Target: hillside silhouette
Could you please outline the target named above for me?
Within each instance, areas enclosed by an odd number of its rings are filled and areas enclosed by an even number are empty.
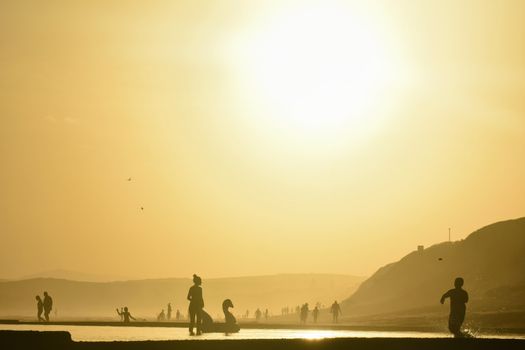
[[[184,316],[188,307],[186,297],[188,288],[192,285],[191,278],[178,278],[105,282],[88,282],[46,278],[0,282],[0,317],[34,318],[36,314],[34,300],[36,294],[42,294],[44,290],[49,291],[54,301],[54,308],[58,310],[58,318],[93,319],[118,319],[115,308],[128,305],[134,316],[142,318],[155,319],[158,313],[171,301],[174,313],[178,308]],[[234,301],[235,308],[231,310],[239,318],[248,309],[252,315],[256,308],[267,308],[275,314],[279,314],[282,306],[294,306],[306,301],[328,303],[334,298],[342,298],[354,292],[364,278],[343,275],[327,274],[284,274],[264,276],[204,279],[203,285],[206,310],[215,318],[217,314],[222,315],[222,301],[227,298]]]
[[[465,280],[465,287],[471,298],[468,304],[468,313],[475,314],[479,318],[486,314],[518,313],[522,316],[525,311],[525,218],[495,223],[477,230],[461,241],[440,243],[423,250],[410,253],[399,261],[382,267],[359,287],[357,291],[342,303],[343,313],[354,317],[378,315],[400,316],[430,314],[448,312],[438,303],[442,293],[451,288],[455,277],[462,276]]]
[[[23,280],[41,278],[48,278],[69,280],[91,282],[106,282],[128,280],[132,279],[121,276],[101,274],[93,274],[63,269],[56,269],[54,270],[44,271],[28,275],[23,276],[19,278],[11,278],[11,280]]]

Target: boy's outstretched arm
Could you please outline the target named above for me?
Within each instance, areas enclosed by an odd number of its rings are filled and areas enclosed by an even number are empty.
[[[442,305],[445,301],[445,299],[449,297],[449,291],[446,292],[446,293],[442,295],[440,302]]]

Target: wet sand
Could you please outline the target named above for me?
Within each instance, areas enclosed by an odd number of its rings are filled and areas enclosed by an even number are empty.
[[[118,342],[73,342],[68,332],[4,331],[0,331],[0,349],[68,349],[97,350],[101,349],[116,350],[126,349],[133,350],[142,350],[151,349],[155,350],[172,349],[187,350],[185,349],[206,350],[224,349],[239,350],[243,349],[266,350],[271,349],[296,350],[352,349],[361,350],[416,350],[459,349],[472,350],[477,349],[512,350],[525,349],[525,340],[511,339],[468,339],[434,338],[347,338],[314,340],[292,339],[284,340],[280,339],[262,340],[196,340],[162,341]]]

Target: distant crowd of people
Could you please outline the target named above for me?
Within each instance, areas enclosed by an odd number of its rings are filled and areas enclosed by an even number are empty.
[[[265,321],[267,321],[269,319],[270,315],[269,310],[266,308],[264,312],[259,308],[258,307],[254,313],[254,314],[256,322],[260,322],[264,316]],[[249,318],[249,310],[247,310],[245,316],[245,318]]]
[[[161,322],[164,321],[171,321],[172,319],[172,308],[171,303],[167,303],[167,314],[163,308],[161,311],[157,316],[157,321]],[[175,319],[176,321],[180,321],[182,319],[182,315],[178,308],[175,314]]]
[[[443,294],[440,300],[441,304],[450,298],[450,310],[448,322],[448,327],[451,333],[456,337],[466,337],[467,335],[461,329],[466,313],[466,304],[469,299],[468,293],[462,288],[464,284],[463,278],[459,277],[454,280],[454,288],[449,290]],[[193,274],[193,284],[189,289],[187,296],[189,303],[188,311],[189,325],[189,331],[190,335],[201,335],[203,324],[212,322],[211,317],[203,310],[204,306],[201,277]],[[50,322],[50,314],[53,308],[53,300],[46,290],[43,299],[38,295],[36,296],[37,304],[37,318],[39,322]],[[295,313],[299,315],[300,323],[306,324],[310,311],[308,302],[301,306],[296,306]],[[225,317],[226,323],[235,324],[235,318],[228,309],[234,306],[230,299],[225,299],[222,306]],[[339,318],[342,314],[342,310],[338,302],[335,300],[328,310],[332,315],[332,323],[339,323]],[[115,309],[122,322],[129,322],[136,319],[131,314],[127,306]],[[172,317],[172,308],[171,303],[167,303],[167,314],[163,308],[157,317],[157,321],[170,321]],[[258,307],[254,313],[255,321],[259,322],[263,316],[267,322],[270,315],[269,310],[266,308],[264,312]],[[319,317],[321,305],[317,303],[312,311],[313,322],[317,323]],[[281,310],[281,315],[286,316],[291,313],[291,307],[283,307]],[[175,319],[180,322],[182,315],[177,308]],[[243,317],[248,318],[250,314],[247,309]]]
[[[296,306],[296,312],[299,316],[300,323],[306,324],[311,310],[313,321],[313,323],[317,323],[320,313],[321,306],[319,302],[316,304],[313,310],[308,309],[310,304],[306,303],[301,306]],[[332,319],[333,323],[337,323],[340,315],[342,314],[341,308],[337,301],[334,301],[329,310],[332,315]],[[288,315],[288,312],[284,313]]]

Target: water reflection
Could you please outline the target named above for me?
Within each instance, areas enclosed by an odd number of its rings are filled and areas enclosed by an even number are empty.
[[[44,326],[34,325],[0,325],[0,330],[26,330],[49,331],[69,331],[74,341],[133,341],[156,340],[187,340],[192,339],[197,340],[226,339],[230,340],[237,339],[302,339],[317,340],[329,338],[382,338],[386,337],[393,338],[437,338],[450,337],[449,333],[413,332],[397,332],[334,330],[300,330],[278,329],[242,329],[239,333],[227,335],[220,333],[208,333],[201,336],[189,336],[186,328],[144,327],[122,327],[100,326],[82,326],[48,325]],[[484,334],[477,337],[525,339],[525,335],[494,335]]]

